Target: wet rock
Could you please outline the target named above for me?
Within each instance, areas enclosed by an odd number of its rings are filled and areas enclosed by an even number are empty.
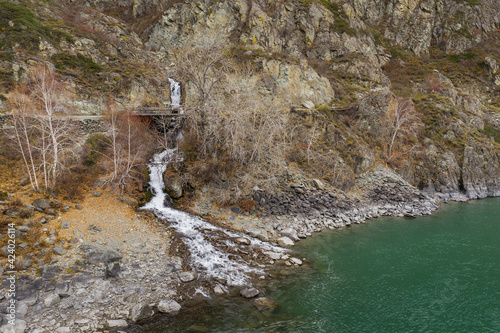
[[[182,197],[183,193],[182,185],[183,181],[180,177],[175,175],[171,175],[165,172],[164,176],[165,190],[170,197],[174,199],[178,199]]]
[[[294,241],[287,237],[281,237],[280,239],[279,237],[277,241],[279,246],[284,247],[290,247],[294,245]]]
[[[250,245],[251,243],[252,242],[248,239],[243,237],[239,237],[235,239],[234,238],[235,243],[241,245]]]
[[[185,283],[188,282],[195,280],[197,278],[197,274],[196,273],[191,271],[186,271],[188,272],[182,272],[178,273],[179,279],[183,282]]]
[[[221,286],[217,285],[218,286],[215,286],[213,290],[216,295],[221,295],[225,294],[225,292]]]
[[[170,299],[166,299],[168,300],[163,300],[159,302],[158,307],[158,311],[162,313],[165,313],[170,315],[174,315],[178,314],[181,309],[181,305],[174,300]]]
[[[241,289],[240,294],[241,296],[247,298],[252,298],[257,296],[260,292],[260,291],[255,288],[246,288],[242,290]]]
[[[265,241],[269,241],[269,238],[266,231],[256,227],[250,226],[244,226],[243,229],[243,231],[247,234],[251,236],[259,239]]]
[[[297,236],[297,231],[291,228],[286,228],[280,232],[282,236],[287,237],[294,241],[298,241],[299,239],[298,234]]]
[[[253,304],[256,306],[259,311],[271,312],[275,310],[278,305],[276,302],[270,299],[264,297],[260,297],[258,298],[253,300]]]
[[[264,252],[264,254],[265,254],[272,260],[279,260],[281,257],[281,253],[274,252],[268,251]]]
[[[124,328],[128,327],[128,324],[126,320],[120,319],[118,320],[107,320],[107,327],[110,328]]]
[[[303,262],[301,262],[303,261],[297,258],[293,257],[291,258],[289,259],[291,260],[289,260],[291,264],[296,265],[300,265],[298,266],[302,265]]]
[[[147,319],[153,316],[154,312],[152,308],[147,304],[143,303],[137,303],[132,309],[130,315],[130,320],[134,322],[139,322],[139,321]]]

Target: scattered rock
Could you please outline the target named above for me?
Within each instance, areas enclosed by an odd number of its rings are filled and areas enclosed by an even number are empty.
[[[279,237],[277,241],[279,246],[284,247],[290,247],[294,245],[294,241],[287,237],[281,237],[280,239]]]
[[[71,286],[69,282],[62,282],[64,283],[57,284],[55,288],[55,292],[61,297],[69,297],[71,294],[72,290]]]
[[[269,241],[269,238],[266,231],[256,227],[252,226],[243,226],[243,231],[247,234],[251,236],[259,239],[265,241]]]
[[[44,300],[44,304],[47,308],[48,307],[52,306],[60,302],[60,298],[58,294],[54,292],[55,293],[52,293],[48,294]]]
[[[107,320],[107,327],[112,328],[124,328],[128,327],[128,324],[126,320],[120,319],[118,320]]]
[[[294,241],[298,241],[299,239],[298,234],[297,236],[297,231],[291,228],[287,228],[283,230],[282,229],[281,234],[282,236],[287,237]]]
[[[315,187],[319,190],[323,190],[324,189],[324,185],[321,181],[317,179],[313,179],[313,183]]]
[[[61,224],[61,229],[69,229],[70,227],[70,222],[68,221],[62,221]]]
[[[181,308],[181,305],[174,300],[170,299],[166,300],[163,300],[159,302],[158,307],[158,311],[164,313],[172,315],[174,315],[178,314]]]
[[[53,250],[53,253],[59,255],[64,255],[67,251],[59,245],[56,245]]]
[[[86,288],[94,279],[93,277],[87,274],[79,274],[81,275],[77,275],[73,280],[73,283],[74,287],[78,289],[81,288]]]
[[[260,297],[258,298],[253,300],[253,304],[256,306],[259,311],[271,312],[275,310],[278,305],[276,302],[270,299],[264,297]]]
[[[300,265],[298,266],[302,265],[303,262],[301,262],[303,261],[297,258],[293,257],[291,259],[290,257],[290,262],[294,265]]]
[[[102,195],[101,192],[97,191],[96,190],[93,194],[94,197],[100,197]]]
[[[113,262],[106,264],[106,277],[117,277],[119,274],[121,270],[121,268],[119,262]]]
[[[19,180],[19,184],[20,186],[24,186],[28,184],[29,180],[28,178],[24,177],[25,178],[20,178]]]
[[[242,297],[248,298],[252,298],[256,296],[261,292],[255,288],[246,288],[242,290],[241,289],[240,293]]]
[[[241,237],[237,237],[239,238],[234,239],[235,243],[236,243],[240,245],[250,245],[251,243],[251,241],[247,238]]]
[[[188,282],[195,280],[197,278],[197,274],[196,273],[191,271],[186,271],[188,272],[182,272],[178,273],[179,279],[183,282],[185,283]]]
[[[302,104],[302,106],[308,109],[311,109],[315,107],[315,106],[314,102],[310,101],[304,101]]]
[[[84,209],[83,208],[81,205],[77,204],[75,205],[75,209],[80,210]]]
[[[44,212],[47,214],[52,216],[56,216],[57,214],[57,212],[53,209],[48,209]]]
[[[16,307],[16,315],[19,317],[24,318],[26,315],[28,311],[28,306],[23,302],[17,302]]]
[[[51,204],[51,202],[47,200],[43,199],[38,199],[33,202],[33,206],[38,209],[40,209],[43,211],[49,208]]]
[[[35,212],[35,208],[34,207],[30,205],[31,206],[27,206],[19,208],[19,217],[27,219],[33,216]]]
[[[221,295],[225,294],[225,292],[221,286],[220,285],[216,285],[218,286],[215,286],[213,290],[216,295]]]
[[[106,263],[118,261],[118,260],[122,259],[123,255],[115,251],[109,250],[108,250],[104,252],[102,256],[102,262]]]
[[[60,327],[58,328],[53,332],[58,333],[71,333],[71,329],[68,327]]]
[[[264,254],[265,254],[272,260],[279,260],[281,257],[281,253],[274,252],[268,251],[264,252]]]
[[[32,262],[29,260],[21,260],[17,263],[17,267],[21,270],[24,270],[32,266]]]

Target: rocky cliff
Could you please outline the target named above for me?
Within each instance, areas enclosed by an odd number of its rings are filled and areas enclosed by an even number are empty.
[[[33,6],[1,1],[1,34],[5,41],[0,46],[2,105],[7,110],[6,98],[13,85],[22,81],[29,66],[39,61],[50,61],[65,80],[75,99],[69,102],[80,112],[95,113],[101,112],[105,94],[114,94],[123,105],[132,106],[160,104],[169,98],[168,75],[183,80],[175,62],[178,54],[190,49],[194,41],[210,36],[217,39],[229,57],[241,64],[252,66],[252,84],[263,100],[278,96],[287,105],[307,105],[309,117],[293,116],[296,127],[302,129],[287,167],[300,169],[336,187],[347,190],[353,186],[355,176],[386,162],[408,182],[426,193],[445,199],[479,198],[500,193],[499,145],[500,139],[500,78],[498,53],[500,49],[500,4],[494,0],[401,0],[381,1],[347,0],[338,1],[318,0],[271,1],[263,0],[141,1],[81,0],[48,5],[40,2]],[[410,99],[417,114],[411,122],[417,124],[388,147],[394,122],[393,114],[403,103],[402,98]],[[315,137],[316,160],[325,167],[310,165],[310,146],[305,139]],[[185,80],[186,91],[196,93],[192,82]],[[233,87],[224,87],[224,95],[235,93]],[[308,147],[306,164],[301,145]],[[349,112],[335,107],[353,105]]]

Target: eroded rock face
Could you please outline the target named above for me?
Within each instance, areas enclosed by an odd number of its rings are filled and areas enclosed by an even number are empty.
[[[478,145],[471,145],[464,148],[463,172],[463,186],[466,194],[469,199],[483,198],[489,196],[500,196],[500,166],[498,153],[493,149]]]
[[[366,18],[367,23],[375,25],[382,24],[386,25],[385,36],[393,40],[399,45],[407,47],[418,54],[427,52],[433,40],[437,43],[444,42],[448,53],[459,53],[463,52],[472,45],[473,38],[482,38],[479,36],[473,37],[474,28],[487,32],[494,31],[499,27],[500,19],[500,4],[494,0],[486,0],[479,5],[475,5],[465,1],[443,0],[426,0],[422,1],[410,0],[395,0],[387,1],[377,0],[373,1],[361,0],[350,0],[350,5],[357,16]]]
[[[301,65],[289,64],[274,60],[263,61],[263,70],[265,74],[269,75],[273,82],[272,91],[276,93],[280,93],[295,99],[295,102],[307,101],[311,101],[315,104],[329,104],[334,97],[334,92],[329,81],[325,78],[318,75],[313,69],[308,66],[306,61],[302,61]]]

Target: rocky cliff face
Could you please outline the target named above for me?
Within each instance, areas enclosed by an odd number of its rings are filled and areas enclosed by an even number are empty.
[[[446,199],[475,198],[499,194],[500,90],[500,3],[495,0],[395,0],[387,1],[345,0],[271,1],[265,0],[203,1],[144,0],[138,1],[84,0],[51,7],[42,3],[32,6],[37,24],[53,27],[68,37],[52,38],[56,35],[38,35],[34,48],[22,42],[1,45],[2,94],[7,96],[14,82],[22,82],[29,65],[44,60],[52,63],[64,77],[74,97],[73,106],[82,112],[97,113],[102,111],[104,95],[112,93],[126,106],[159,104],[169,98],[168,75],[178,75],[174,55],[190,48],[193,41],[209,36],[216,38],[234,60],[252,67],[252,83],[264,99],[274,97],[299,106],[305,102],[310,107],[313,121],[304,126],[304,136],[317,137],[318,156],[332,156],[326,165],[336,170],[313,175],[334,183],[342,169],[349,179],[381,162],[387,162],[410,183],[425,191]],[[392,111],[403,97],[411,99],[418,114],[418,129],[414,136],[400,136],[395,145],[398,155],[387,161],[387,140]],[[7,28],[1,34],[8,38],[15,36],[16,29],[26,27],[17,17],[21,9],[5,5],[10,11],[4,11],[2,22]],[[349,104],[356,105],[349,112],[332,110],[325,116],[322,112],[333,106]],[[196,91],[190,82],[183,82],[188,93]],[[95,71],[85,70],[91,61],[100,68]],[[85,61],[75,65],[73,60],[80,54]],[[15,53],[16,47],[27,49],[25,53]],[[234,93],[227,87],[225,94]],[[319,110],[312,105],[324,107]]]

